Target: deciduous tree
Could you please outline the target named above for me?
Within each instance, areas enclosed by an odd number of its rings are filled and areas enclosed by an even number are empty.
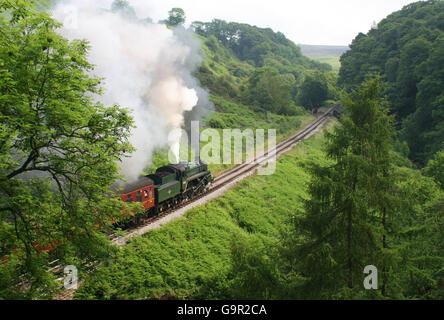
[[[181,8],[173,8],[167,13],[169,13],[169,17],[168,18],[165,22],[170,26],[174,26],[183,25],[185,22],[186,18],[184,10]]]
[[[0,0],[0,222],[0,250],[7,255],[7,262],[0,265],[0,297],[15,297],[21,294],[13,284],[22,274],[31,285],[28,295],[37,293],[37,288],[48,284],[45,263],[51,258],[58,257],[63,262],[77,262],[106,255],[109,249],[107,237],[98,230],[109,226],[113,216],[120,213],[120,202],[109,197],[109,186],[118,178],[119,170],[116,162],[133,150],[128,141],[132,120],[127,109],[116,106],[107,107],[96,101],[101,92],[101,79],[91,76],[94,67],[86,60],[89,47],[87,41],[79,40],[69,42],[56,32],[60,24],[44,13],[36,13],[29,1],[22,0],[15,2]]]

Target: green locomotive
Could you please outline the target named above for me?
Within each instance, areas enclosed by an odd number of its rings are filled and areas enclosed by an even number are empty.
[[[155,197],[155,207],[158,212],[162,212],[178,205],[182,202],[192,198],[205,190],[213,180],[211,173],[208,169],[207,164],[202,161],[197,162],[182,162],[179,164],[171,164],[158,168],[154,174],[146,176],[154,182]]]

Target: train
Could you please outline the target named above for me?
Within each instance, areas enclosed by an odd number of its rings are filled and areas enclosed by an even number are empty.
[[[213,177],[205,162],[200,160],[195,162],[190,162],[184,161],[178,164],[171,164],[158,168],[154,174],[140,177],[137,181],[127,184],[120,189],[114,188],[114,192],[126,203],[133,203],[137,202],[142,204],[144,208],[143,213],[130,218],[130,222],[138,224],[141,217],[151,217],[168,210],[177,207],[182,203],[189,200],[205,191],[213,181]]]

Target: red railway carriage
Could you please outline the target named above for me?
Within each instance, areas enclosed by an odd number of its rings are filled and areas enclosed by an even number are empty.
[[[150,179],[146,177],[140,177],[137,181],[125,185],[122,190],[118,192],[123,202],[131,203],[136,202],[142,203],[145,209],[148,210],[154,207],[155,203],[154,182]]]
[[[37,243],[34,244],[34,248],[38,249],[40,253],[41,252],[48,252],[53,250],[62,243],[58,242],[60,241],[54,241],[49,244],[45,245],[44,245]]]

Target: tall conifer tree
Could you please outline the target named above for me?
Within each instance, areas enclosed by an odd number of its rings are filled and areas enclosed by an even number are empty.
[[[298,255],[303,257],[300,266],[300,271],[307,279],[305,292],[311,292],[314,297],[321,298],[331,297],[328,292],[337,292],[343,287],[354,288],[362,287],[363,268],[367,265],[376,265],[384,272],[384,264],[385,232],[388,216],[393,210],[393,200],[390,194],[392,181],[391,176],[391,161],[389,156],[394,129],[392,124],[393,120],[388,114],[385,101],[380,97],[382,86],[378,76],[369,79],[356,91],[349,95],[345,95],[343,100],[344,114],[332,133],[327,133],[327,144],[326,149],[328,157],[334,161],[334,165],[327,167],[315,166],[311,167],[312,179],[309,189],[312,198],[305,202],[305,215],[297,222],[303,233],[302,241],[297,246]]]

